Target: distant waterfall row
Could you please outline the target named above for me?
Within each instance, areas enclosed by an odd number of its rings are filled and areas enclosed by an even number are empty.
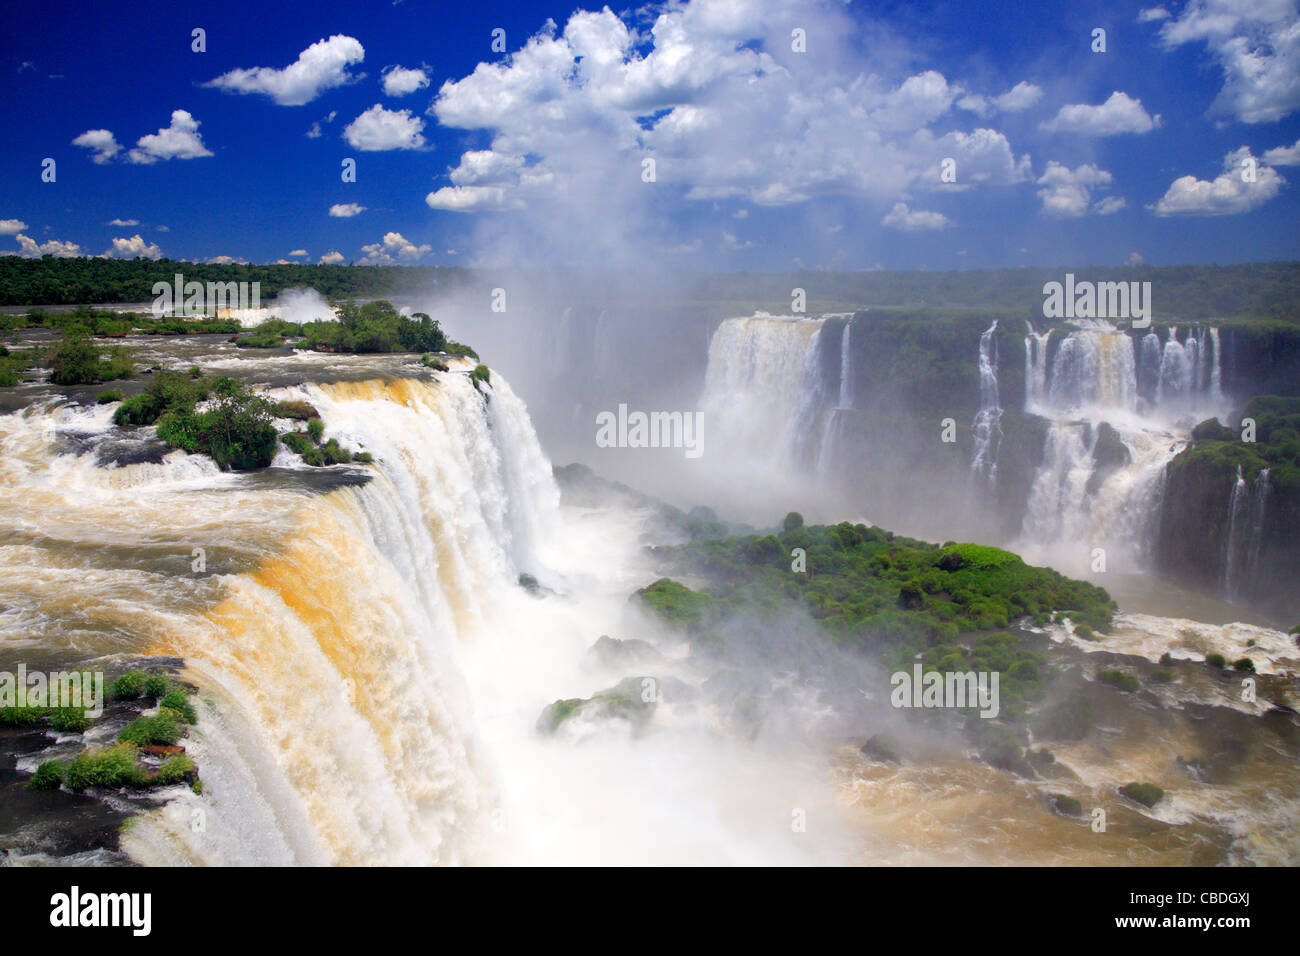
[[[1100,321],[1092,327],[1076,329],[1063,336],[1049,360],[1050,333],[1036,333],[1030,325],[1025,341],[1026,410],[1050,416],[1052,411],[1075,411],[1081,409],[1116,409],[1141,412],[1155,410],[1177,413],[1216,409],[1222,402],[1221,381],[1222,353],[1218,328],[1188,328],[1180,335],[1178,327],[1170,327],[1163,342],[1156,331],[1147,332],[1136,349],[1134,337]]]

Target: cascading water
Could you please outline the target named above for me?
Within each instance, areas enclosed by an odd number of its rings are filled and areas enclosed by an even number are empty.
[[[997,371],[998,358],[996,341],[993,337],[997,327],[995,319],[991,326],[981,336],[979,350],[979,374],[980,406],[973,423],[974,448],[971,469],[972,477],[982,482],[990,489],[996,485],[998,451],[1002,439],[1001,424],[1002,411],[999,397]]]
[[[1189,332],[1181,343],[1172,327],[1163,346],[1155,330],[1146,334],[1135,351],[1133,338],[1105,322],[1091,322],[1085,327],[1074,327],[1061,339],[1049,361],[1047,333],[1030,332],[1026,339],[1026,411],[1049,419],[1043,460],[1033,481],[1018,544],[1032,554],[1048,551],[1066,568],[1082,568],[1095,547],[1117,548],[1138,565],[1145,561],[1163,491],[1165,467],[1191,436],[1187,414],[1220,414],[1217,328],[1208,335]]]
[[[1223,589],[1229,599],[1245,599],[1249,597],[1261,550],[1268,495],[1271,489],[1268,468],[1261,469],[1253,483],[1246,482],[1239,464],[1228,507],[1228,532],[1225,543]]]
[[[820,418],[825,410],[827,394],[819,366],[819,341],[825,318],[784,318],[759,316],[727,319],[719,325],[711,341],[701,410],[719,455],[791,474],[810,470],[817,460]]]

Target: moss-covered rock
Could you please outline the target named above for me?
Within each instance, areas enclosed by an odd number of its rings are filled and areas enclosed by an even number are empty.
[[[1126,798],[1149,808],[1153,807],[1163,799],[1165,795],[1164,790],[1155,784],[1138,782],[1133,782],[1119,787],[1119,793]]]

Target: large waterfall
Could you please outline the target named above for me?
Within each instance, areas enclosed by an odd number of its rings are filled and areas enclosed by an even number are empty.
[[[834,395],[823,379],[819,361],[819,344],[825,318],[781,318],[762,315],[748,318],[734,318],[723,321],[712,337],[701,409],[710,434],[716,437],[710,454],[789,473],[811,470],[816,465],[822,431],[821,424],[829,396]]]
[[[1047,554],[1067,568],[1078,569],[1090,565],[1096,548],[1118,549],[1129,571],[1144,564],[1157,518],[1166,464],[1185,446],[1196,419],[1225,412],[1220,384],[1218,329],[1186,329],[1180,341],[1178,328],[1170,328],[1163,343],[1155,331],[1145,334],[1136,348],[1134,337],[1104,322],[1077,323],[1052,346],[1052,333],[1038,333],[1030,326],[1026,335],[1025,410],[1049,420],[1044,453],[1027,502],[1019,545],[1031,554]]]

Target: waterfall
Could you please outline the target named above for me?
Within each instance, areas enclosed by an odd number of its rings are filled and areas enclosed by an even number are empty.
[[[1026,354],[1025,365],[1025,376],[1026,410],[1033,410],[1047,398],[1047,354],[1050,332],[1036,333],[1031,324],[1027,323],[1028,333],[1025,339]]]
[[[1002,436],[1000,424],[1002,413],[999,396],[997,375],[998,355],[996,341],[993,336],[998,325],[995,319],[991,326],[981,335],[978,361],[980,400],[980,408],[975,417],[972,428],[974,444],[971,471],[972,476],[985,482],[989,488],[995,487],[997,475],[997,458]]]
[[[792,472],[812,470],[816,465],[828,402],[819,360],[819,338],[825,319],[757,317],[727,319],[719,325],[711,341],[701,409],[719,456],[725,455],[739,463],[749,463]]]
[[[1248,599],[1253,592],[1252,582],[1257,569],[1263,539],[1264,523],[1270,486],[1269,469],[1261,469],[1252,485],[1242,475],[1242,468],[1238,464],[1235,482],[1229,497],[1228,516],[1228,529],[1224,549],[1224,572],[1223,587],[1226,598],[1241,600]]]
[[[436,382],[408,378],[300,386],[273,394],[309,400],[322,412],[330,436],[373,453],[376,466],[352,471],[358,481],[321,494],[311,490],[315,479],[343,472],[302,467],[244,475],[222,473],[206,458],[172,451],[159,462],[106,467],[96,462],[95,443],[140,441],[110,427],[111,407],[42,409],[0,417],[0,590],[5,608],[0,625],[6,644],[80,655],[177,655],[200,687],[200,728],[186,744],[204,773],[204,794],[184,792],[158,811],[141,817],[123,839],[123,847],[142,863],[461,863],[481,858],[498,798],[494,772],[474,743],[475,714],[468,701],[461,658],[477,641],[537,614],[515,579],[526,569],[546,583],[557,516],[558,492],[523,407],[502,378],[494,374],[490,404],[461,373]],[[46,439],[52,417],[83,443],[76,453],[57,453]],[[204,553],[208,573],[191,573],[194,548]],[[196,810],[206,815],[202,833],[189,827]]]
[[[1032,332],[1026,339],[1026,411],[1047,418],[1050,424],[1041,463],[1035,475],[1022,524],[1019,546],[1036,555],[1049,550],[1052,558],[1070,567],[1086,566],[1084,546],[1119,548],[1133,561],[1143,563],[1147,558],[1164,485],[1165,467],[1191,438],[1185,412],[1220,411],[1218,329],[1192,330],[1181,343],[1174,327],[1163,347],[1156,331],[1146,333],[1135,350],[1135,339],[1102,321],[1071,328],[1061,340],[1049,364],[1047,357],[1047,335]],[[1097,444],[1103,423],[1113,429],[1122,451],[1111,441],[1099,448]]]
[[[841,340],[840,359],[840,383],[838,409],[852,409],[854,398],[854,374],[851,349],[851,334],[853,325],[852,321],[845,321]]]

